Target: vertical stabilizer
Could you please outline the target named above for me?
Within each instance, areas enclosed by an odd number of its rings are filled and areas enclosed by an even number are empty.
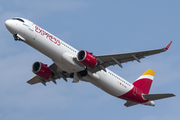
[[[155,72],[153,70],[149,69],[145,72],[145,73],[140,76],[133,84],[135,87],[142,91],[143,94],[148,94],[153,80],[154,78]]]

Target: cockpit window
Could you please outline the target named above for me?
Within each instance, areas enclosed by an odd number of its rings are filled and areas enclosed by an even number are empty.
[[[23,22],[24,22],[24,20],[20,18],[12,18],[13,20],[17,20]]]

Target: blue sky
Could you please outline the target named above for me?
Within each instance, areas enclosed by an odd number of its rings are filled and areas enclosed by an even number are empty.
[[[167,120],[171,119],[175,120],[179,120],[180,116],[179,112],[180,108],[179,86],[180,82],[180,57],[179,53],[180,39],[180,11],[180,0],[158,0],[135,0],[124,1],[120,0],[116,1],[90,0],[53,0],[49,1],[43,0],[38,1],[34,0],[27,1],[21,0],[11,0],[7,1],[0,1],[0,34],[0,63],[1,67],[0,86],[0,120],[17,120],[21,119],[30,120],[34,119],[38,120],[61,119],[65,120],[70,119],[86,120],[99,119],[109,120],[110,119],[117,120],[121,119],[132,120],[136,119],[141,120],[157,120],[162,119]],[[69,44],[79,50],[86,50],[97,55],[131,52],[161,48],[165,46],[172,40],[172,45],[167,52],[145,58],[139,63],[135,61],[123,65],[123,69],[117,66],[110,67],[110,69],[130,82],[132,82],[136,79],[149,68],[153,69],[156,73],[154,81],[151,88],[150,93],[174,93],[176,97],[155,101],[156,106],[154,107],[139,105],[127,108],[123,105],[125,101],[114,97],[108,94],[89,83],[81,82],[74,84],[70,78],[67,83],[63,80],[58,80],[56,85],[49,83],[46,87],[41,84],[31,86],[25,82],[34,75],[31,71],[32,64],[36,61],[40,61],[49,65],[53,62],[48,58],[24,43],[14,41],[12,35],[5,29],[4,21],[11,18],[19,16],[30,20]]]

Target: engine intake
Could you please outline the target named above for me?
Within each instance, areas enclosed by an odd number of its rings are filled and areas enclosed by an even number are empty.
[[[40,62],[36,62],[32,65],[32,69],[33,73],[34,73],[39,76],[43,78],[48,80],[50,77],[52,73],[48,66],[47,65]]]
[[[93,54],[88,52],[84,50],[82,50],[78,52],[77,56],[77,60],[87,67],[95,68],[93,67],[95,67],[97,63],[97,59],[93,56]]]

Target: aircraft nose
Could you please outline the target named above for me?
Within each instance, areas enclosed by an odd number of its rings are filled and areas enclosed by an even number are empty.
[[[16,32],[14,27],[13,26],[13,21],[11,20],[6,20],[5,23],[5,25],[9,32],[12,32],[10,33],[15,34]]]
[[[9,30],[10,29],[12,25],[11,20],[6,20],[5,23],[6,28]]]

